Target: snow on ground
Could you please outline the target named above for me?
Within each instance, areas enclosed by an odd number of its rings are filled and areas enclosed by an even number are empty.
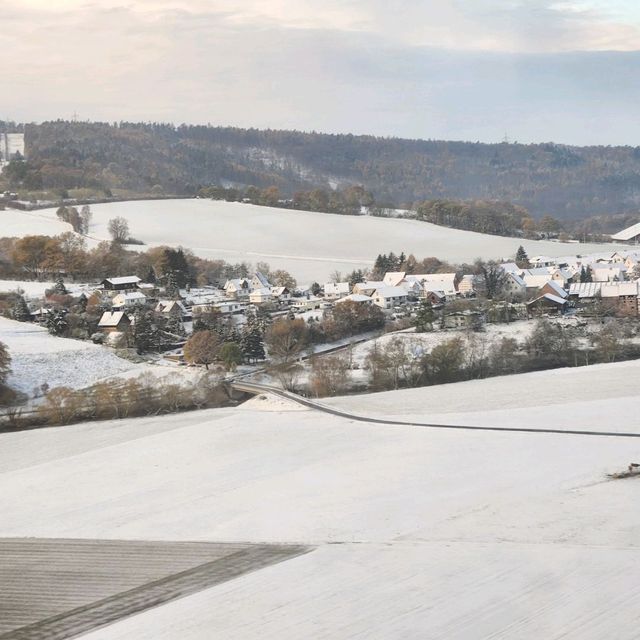
[[[539,255],[559,256],[619,249],[616,245],[581,245],[499,237],[451,229],[413,220],[379,218],[368,216],[347,216],[272,208],[240,203],[194,199],[181,200],[137,201],[91,205],[94,216],[90,231],[90,244],[109,237],[107,226],[109,219],[120,215],[128,219],[132,235],[150,245],[184,245],[202,257],[224,259],[228,261],[268,262],[273,268],[286,269],[302,282],[327,281],[335,269],[344,273],[371,266],[377,254],[391,251],[413,253],[419,257],[435,256],[455,262],[471,262],[475,257],[496,258],[513,256],[519,245],[523,245],[530,256]],[[69,230],[69,226],[61,223],[55,217],[55,208],[28,213],[15,211],[2,212],[2,235],[17,236],[36,233],[56,234]]]
[[[1,435],[0,536],[42,536],[87,538],[295,542],[318,545],[313,552],[139,614],[85,636],[91,640],[206,640],[214,636],[229,639],[468,639],[635,640],[640,602],[640,512],[637,508],[640,480],[608,481],[604,475],[640,458],[640,441],[633,439],[445,430],[365,424],[312,411],[262,411],[262,400],[240,408],[13,433]],[[516,424],[549,425],[561,415],[566,426],[596,429],[619,427],[640,431],[637,396],[638,363],[624,363],[421,389],[335,400],[379,413],[378,406],[397,416],[427,405],[437,420],[439,411],[467,411],[465,419],[490,424],[499,408]],[[446,406],[428,395],[439,388]]]
[[[155,374],[174,378],[177,371],[182,378],[185,367],[163,367],[134,363],[119,357],[106,347],[87,342],[51,336],[45,328],[29,323],[23,323],[0,317],[0,341],[7,346],[12,359],[11,366],[12,370],[8,380],[9,386],[28,395],[33,395],[34,390],[39,389],[44,382],[51,388],[58,386],[67,386],[73,388],[82,388],[104,379],[115,377],[131,377],[143,374]]]
[[[7,292],[23,291],[27,300],[44,297],[45,290],[53,288],[55,283],[51,281],[42,282],[38,281],[6,280],[0,280],[0,293]],[[98,285],[90,285],[82,283],[70,283],[66,282],[65,286],[67,290],[71,295],[76,296],[83,292],[89,293]]]

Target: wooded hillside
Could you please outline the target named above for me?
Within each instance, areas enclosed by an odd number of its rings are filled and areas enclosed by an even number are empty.
[[[203,185],[277,187],[283,197],[291,197],[296,190],[320,187],[360,184],[374,195],[376,202],[400,206],[432,199],[498,200],[523,206],[536,216],[549,215],[566,220],[598,215],[640,211],[640,147],[570,147],[551,144],[491,144],[393,139],[359,136],[197,126],[124,123],[112,124],[59,121],[25,126],[28,169],[20,178],[22,187],[33,189],[68,189],[80,187],[99,189],[123,189],[144,193],[194,194]]]

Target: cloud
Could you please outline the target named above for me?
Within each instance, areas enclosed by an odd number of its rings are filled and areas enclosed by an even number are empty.
[[[15,0],[3,10],[4,46],[12,55],[0,57],[0,70],[5,88],[1,115],[21,120],[39,120],[70,116],[76,110],[83,118],[204,122],[250,126],[309,129],[434,138],[500,140],[506,131],[513,139],[640,144],[640,134],[634,111],[640,95],[636,80],[640,66],[640,53],[566,53],[575,50],[608,48],[612,40],[633,50],[635,22],[606,14],[595,4],[505,0],[346,1],[324,0],[321,17],[311,0],[260,2],[152,0]]]

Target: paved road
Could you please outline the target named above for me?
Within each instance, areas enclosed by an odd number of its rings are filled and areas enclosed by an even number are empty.
[[[640,438],[640,433],[634,433],[610,431],[581,430],[573,429],[534,427],[509,427],[439,424],[435,423],[406,421],[369,417],[351,413],[334,408],[273,386],[245,381],[235,381],[230,385],[233,389],[257,395],[263,393],[269,393],[295,402],[309,408],[329,414],[355,421],[378,424],[456,430],[489,431],[509,432],[539,434],[554,434],[578,436],[632,438]]]
[[[298,545],[237,544],[86,540],[19,539],[0,539],[0,640],[66,640],[139,612],[194,593],[242,575],[307,552],[311,548]]]

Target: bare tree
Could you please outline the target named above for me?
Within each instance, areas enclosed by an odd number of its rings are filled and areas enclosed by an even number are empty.
[[[108,221],[108,229],[111,236],[112,236],[113,242],[118,243],[124,243],[129,237],[129,228],[128,221],[124,218],[119,216]]]
[[[83,205],[80,211],[81,227],[81,232],[86,235],[88,232],[90,227],[90,223],[93,215],[89,205]]]
[[[206,369],[217,359],[220,351],[220,341],[218,335],[212,331],[204,330],[193,334],[186,343],[184,347],[184,356],[186,361],[195,364],[204,364]]]

